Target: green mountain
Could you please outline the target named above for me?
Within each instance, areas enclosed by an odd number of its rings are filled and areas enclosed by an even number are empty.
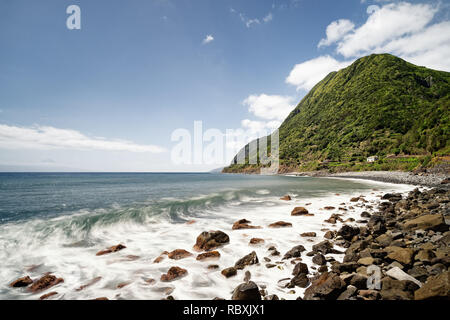
[[[326,169],[333,171],[348,170],[385,170],[396,169],[411,170],[419,166],[424,166],[443,160],[448,160],[450,134],[449,117],[450,95],[450,73],[416,66],[390,54],[379,54],[360,58],[347,68],[329,74],[310,91],[284,121],[279,129],[280,143],[280,161],[283,171],[304,171]],[[236,172],[257,170],[259,165],[243,165],[231,164],[223,172]],[[370,156],[378,156],[378,161],[370,164],[365,160]],[[248,145],[241,152],[248,151]]]

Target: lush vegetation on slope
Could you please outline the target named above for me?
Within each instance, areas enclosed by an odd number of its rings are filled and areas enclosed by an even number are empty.
[[[449,123],[450,89],[450,73],[416,66],[389,54],[367,56],[356,61],[350,66],[337,72],[331,73],[314,87],[302,100],[280,127],[280,162],[285,169],[305,171],[326,168],[335,171],[339,169],[348,170],[398,169],[411,170],[420,165],[428,165],[438,156],[449,155],[450,128]],[[230,165],[224,172],[248,170],[248,165]],[[377,155],[380,160],[375,163],[367,164],[366,157]]]

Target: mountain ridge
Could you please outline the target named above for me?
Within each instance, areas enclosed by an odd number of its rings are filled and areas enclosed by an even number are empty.
[[[430,166],[449,154],[450,127],[449,122],[450,88],[450,73],[426,68],[414,65],[390,54],[375,54],[358,59],[346,68],[330,73],[310,90],[279,127],[280,141],[280,162],[282,171],[311,171],[325,169],[332,171],[375,170],[413,170],[420,166]],[[223,172],[246,172],[257,171],[262,165],[236,164],[236,156],[231,165],[225,168]],[[376,156],[380,159],[369,165],[366,159],[370,156]],[[240,152],[245,152],[249,157],[247,144]]]

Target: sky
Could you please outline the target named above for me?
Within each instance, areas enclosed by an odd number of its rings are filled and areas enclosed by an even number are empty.
[[[155,172],[205,171],[228,164],[233,154],[247,141],[225,140],[222,161],[174,161],[173,150],[181,140],[174,140],[174,131],[184,129],[191,134],[192,148],[195,142],[194,121],[201,121],[203,132],[210,128],[226,134],[225,138],[242,135],[248,140],[277,128],[310,89],[330,72],[344,68],[360,57],[375,53],[392,53],[412,63],[435,69],[450,71],[450,5],[449,1],[325,0],[128,0],[47,0],[43,1],[1,0],[0,9],[0,171],[66,171]],[[71,4],[80,7],[80,29],[68,29],[67,20],[73,18],[74,11],[66,12]]]

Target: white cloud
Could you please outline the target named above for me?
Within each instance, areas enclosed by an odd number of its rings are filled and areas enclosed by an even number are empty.
[[[125,140],[109,140],[97,137],[89,137],[77,131],[68,129],[61,129],[47,126],[19,127],[0,124],[0,148],[15,149],[39,149],[43,150],[52,149],[92,150],[116,151],[139,152],[159,153],[166,152],[164,148],[153,145],[141,145]]]
[[[433,18],[438,9],[428,4],[412,4],[403,2],[399,3],[388,4],[373,12],[369,17],[365,24],[358,28],[353,32],[346,35],[338,45],[337,52],[341,54],[345,57],[350,57],[369,53],[376,48],[388,42],[400,37],[421,31]]]
[[[424,66],[434,69],[439,70],[443,70],[449,72],[450,70],[450,55],[448,54],[450,51],[450,42],[438,48],[437,47],[422,53],[415,54],[405,57],[405,59],[417,65]],[[447,34],[449,34],[450,30],[446,30]]]
[[[272,13],[270,13],[266,15],[263,19],[264,22],[267,23],[273,20],[273,16]]]
[[[422,31],[408,36],[393,40],[375,50],[378,52],[390,52],[418,65],[423,65],[432,68],[446,71],[450,70],[450,21],[440,22],[427,28]]]
[[[262,23],[268,23],[273,20],[273,14],[270,12],[265,16],[260,19],[258,18],[248,18],[245,14],[241,13],[237,13],[235,9],[231,8],[230,11],[230,12],[234,14],[234,13],[238,14],[239,17],[241,21],[245,24],[247,28],[249,28],[253,25],[258,25]]]
[[[258,133],[262,133],[262,137],[268,134],[272,131],[276,129],[281,125],[281,121],[272,121],[266,122],[246,119],[241,121],[241,124],[244,129],[248,129],[252,134],[256,134],[253,138],[259,137]]]
[[[327,38],[323,39],[319,42],[318,47],[327,46],[341,39],[352,30],[353,30],[355,25],[349,20],[345,19],[341,19],[333,22],[327,27],[326,32]]]
[[[234,130],[227,131],[227,146],[229,153],[234,155],[243,147],[248,143],[256,139],[269,135],[280,126],[282,122],[295,107],[293,103],[295,99],[292,97],[286,96],[259,94],[261,95],[251,95],[243,101],[243,105],[247,106],[249,112],[259,119],[255,120],[245,119],[241,121],[241,128]]]
[[[248,28],[250,28],[252,24],[260,24],[260,23],[259,19],[251,19],[247,18],[244,14],[240,13],[239,16],[241,20],[246,26]]]
[[[366,22],[357,28],[350,20],[338,20],[331,23],[327,28],[327,38],[320,40],[319,47],[329,45],[336,44],[336,53],[341,54],[345,59],[341,59],[329,55],[317,57],[294,66],[286,80],[290,84],[295,85],[297,89],[309,90],[330,72],[346,67],[356,59],[374,53],[390,53],[400,57],[412,63],[434,69],[450,71],[450,21],[444,21],[432,24],[433,19],[438,11],[438,7],[427,4],[412,4],[405,2],[387,4],[377,9],[369,6],[368,10],[369,16]]]
[[[287,83],[297,86],[297,90],[309,90],[331,72],[336,71],[349,65],[354,61],[345,61],[341,62],[328,55],[324,56],[319,56],[318,58],[312,59],[294,66],[286,80]]]
[[[210,42],[214,41],[214,37],[211,35],[207,35],[203,41],[201,42],[204,44],[210,43]]]
[[[259,95],[251,95],[244,100],[243,104],[248,107],[249,112],[262,119],[269,120],[284,120],[288,115],[295,107],[294,102],[292,97],[287,96],[273,95],[261,94]]]

